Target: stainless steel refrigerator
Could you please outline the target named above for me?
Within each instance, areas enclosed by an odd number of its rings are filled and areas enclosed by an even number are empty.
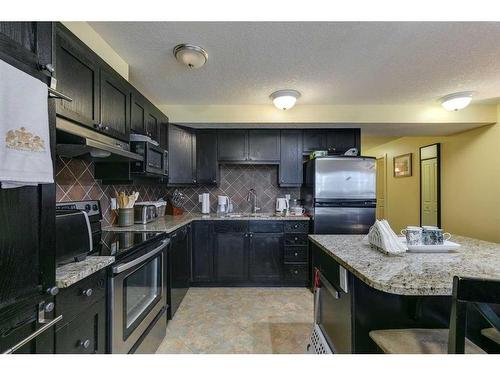
[[[330,156],[314,158],[304,164],[304,184],[301,191],[301,196],[304,201],[306,212],[312,219],[312,232],[318,234],[366,234],[375,221],[376,203],[375,189],[376,183],[375,158],[367,157]]]

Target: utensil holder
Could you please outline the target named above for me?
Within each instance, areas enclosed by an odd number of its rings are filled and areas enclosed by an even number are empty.
[[[119,208],[118,213],[118,226],[123,227],[132,226],[134,223],[134,208]]]
[[[168,206],[167,204],[166,211],[167,215],[178,216],[183,214],[184,212],[185,211],[181,208],[172,206],[170,203]]]

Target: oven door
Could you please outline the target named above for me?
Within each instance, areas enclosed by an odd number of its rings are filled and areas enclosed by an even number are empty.
[[[156,317],[166,306],[166,250],[169,240],[164,240],[160,245],[145,254],[133,259],[116,265],[112,268],[113,273],[111,281],[111,330],[110,334],[111,346],[111,353],[129,353],[139,339],[144,340],[143,335],[154,322]]]

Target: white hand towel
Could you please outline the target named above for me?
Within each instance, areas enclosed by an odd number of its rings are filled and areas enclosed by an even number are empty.
[[[53,168],[50,147],[47,100],[48,96],[48,90],[47,85],[1,60],[0,61],[0,181],[3,188],[13,188],[23,186],[32,186],[43,183],[53,183]]]

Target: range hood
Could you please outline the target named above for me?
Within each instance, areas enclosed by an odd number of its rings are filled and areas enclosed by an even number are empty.
[[[61,156],[70,158],[77,157],[87,157],[99,161],[107,162],[116,161],[126,162],[127,161],[143,161],[143,156],[129,151],[129,143],[118,140],[79,125],[60,117],[56,117],[56,128],[57,132],[56,139],[56,146],[57,154]]]

